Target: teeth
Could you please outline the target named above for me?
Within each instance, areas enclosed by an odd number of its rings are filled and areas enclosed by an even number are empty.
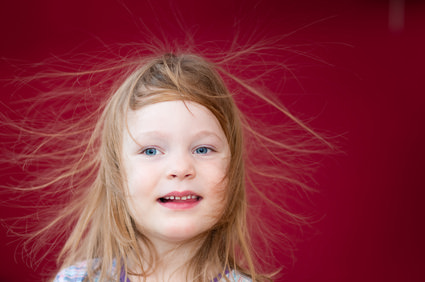
[[[196,199],[199,197],[195,195],[189,195],[187,196],[181,196],[183,197],[175,196],[167,196],[163,198],[166,200],[181,200],[185,201],[184,200]]]

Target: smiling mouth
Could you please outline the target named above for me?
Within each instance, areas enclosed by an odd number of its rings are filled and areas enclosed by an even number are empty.
[[[195,195],[189,195],[185,196],[168,196],[159,198],[158,201],[162,203],[187,203],[200,201],[202,198],[202,197]]]

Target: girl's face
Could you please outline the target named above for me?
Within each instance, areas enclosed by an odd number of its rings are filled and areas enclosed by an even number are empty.
[[[228,143],[224,133],[216,117],[205,107],[194,102],[168,101],[149,105],[135,111],[130,111],[128,115],[128,126],[129,132],[124,133],[123,148],[123,160],[128,183],[129,196],[128,201],[130,209],[141,232],[154,241],[176,242],[192,238],[212,227],[218,220],[223,210],[225,203],[226,182],[225,177],[230,159],[230,152]]]

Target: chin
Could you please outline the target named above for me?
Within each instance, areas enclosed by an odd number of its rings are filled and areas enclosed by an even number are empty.
[[[199,224],[192,224],[183,226],[182,225],[176,226],[169,226],[163,233],[164,237],[168,239],[168,241],[173,242],[180,242],[192,239],[201,234],[209,230],[212,227],[208,227],[200,228]]]

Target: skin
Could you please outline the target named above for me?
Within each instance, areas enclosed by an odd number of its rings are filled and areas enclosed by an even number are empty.
[[[216,117],[205,107],[197,103],[186,101],[168,101],[149,105],[135,111],[130,111],[128,115],[128,131],[124,135],[122,154],[129,192],[128,203],[132,214],[139,228],[154,244],[160,254],[168,253],[183,242],[192,238],[210,229],[217,221],[224,208],[224,193],[226,185],[225,177],[230,157],[230,152],[226,137]],[[171,193],[180,193],[189,190],[191,195],[196,195],[196,199],[186,202],[190,204],[179,203],[163,204],[160,199]],[[190,255],[190,242],[187,249],[179,247],[179,254],[172,252],[172,257],[178,257],[178,261],[169,260],[169,266],[183,263]]]

